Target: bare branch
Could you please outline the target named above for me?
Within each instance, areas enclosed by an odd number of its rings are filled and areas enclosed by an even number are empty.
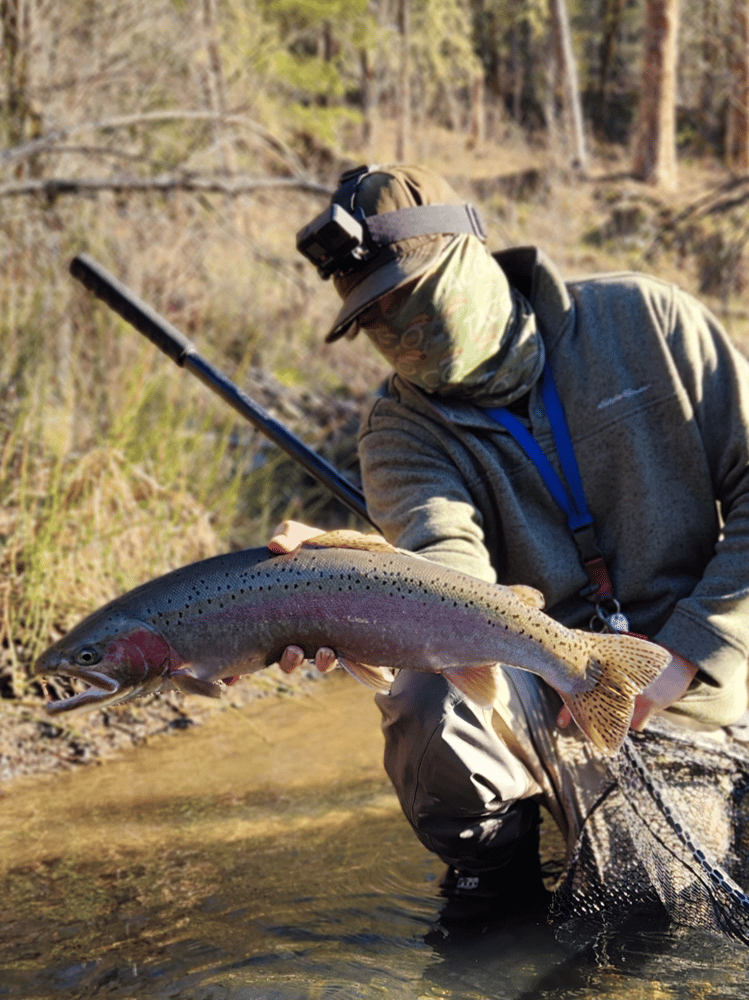
[[[180,120],[191,121],[203,121],[237,126],[248,130],[258,137],[284,162],[285,166],[299,176],[303,176],[305,171],[300,161],[288,145],[259,123],[243,115],[229,114],[223,116],[213,111],[197,110],[164,109],[158,111],[144,112],[112,117],[95,122],[85,122],[58,129],[38,138],[0,152],[0,163],[29,158],[44,152],[54,152],[59,143],[67,141],[73,136],[88,131],[128,128],[134,125]]]
[[[168,192],[179,191],[222,194],[234,197],[262,189],[285,189],[298,190],[317,195],[330,196],[332,189],[316,182],[302,178],[242,177],[227,179],[182,175],[161,175],[148,178],[129,177],[95,178],[48,178],[32,179],[0,185],[0,198],[36,194],[41,194],[51,198],[69,194],[77,195],[109,191],[124,193],[129,192]]]

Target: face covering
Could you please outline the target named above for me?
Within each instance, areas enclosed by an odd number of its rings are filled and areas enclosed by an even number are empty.
[[[386,296],[360,319],[360,326],[401,377],[429,392],[469,400],[479,406],[504,406],[526,394],[539,376],[543,365],[543,346],[535,324],[535,318],[527,301],[510,286],[502,270],[480,241],[468,235],[456,237],[434,268],[418,279],[408,293]]]

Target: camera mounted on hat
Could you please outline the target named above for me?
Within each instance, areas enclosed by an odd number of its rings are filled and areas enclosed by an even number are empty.
[[[459,204],[420,205],[368,216],[355,203],[356,194],[363,179],[379,168],[365,165],[344,172],[339,179],[339,186],[329,207],[298,232],[296,239],[297,249],[317,267],[322,278],[327,279],[335,272],[350,272],[362,265],[386,246],[409,238],[428,235],[469,233],[486,242],[486,233],[476,208],[471,203]]]

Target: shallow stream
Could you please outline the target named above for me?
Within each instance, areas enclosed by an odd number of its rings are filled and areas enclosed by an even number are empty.
[[[255,703],[247,709],[216,713],[204,726],[176,735],[166,735],[100,766],[12,785],[0,805],[0,1000],[99,998],[150,1000],[425,1000],[438,997],[456,1000],[598,1000],[602,998],[744,998],[749,996],[749,950],[692,932],[642,923],[613,935],[588,933],[561,943],[544,923],[509,920],[462,935],[440,931],[437,883],[443,867],[417,843],[402,815],[382,769],[379,718],[369,692],[339,674],[316,684],[310,697]]]

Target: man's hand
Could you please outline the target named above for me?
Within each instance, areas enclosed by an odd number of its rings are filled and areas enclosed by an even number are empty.
[[[680,700],[687,691],[699,667],[670,649],[672,660],[657,678],[636,699],[631,728],[640,732],[652,714],[663,710]]]
[[[276,554],[291,553],[304,541],[323,533],[320,529],[317,529],[299,522],[287,520],[278,525],[274,530],[273,535],[267,544],[270,551]],[[286,673],[290,673],[304,662],[305,658],[304,652],[299,646],[291,645],[285,649],[279,661],[280,668]],[[314,662],[317,669],[323,673],[328,671],[336,665],[336,654],[331,648],[323,647],[317,650]]]
[[[661,673],[635,700],[635,708],[630,727],[637,731],[642,730],[650,716],[669,707],[680,699],[685,694],[698,670],[698,666],[669,649],[672,657],[671,661]],[[557,717],[557,724],[564,729],[571,722],[571,716],[567,707],[563,706]]]
[[[290,520],[282,521],[275,529],[272,536],[267,545],[270,551],[277,554],[290,553],[306,540],[324,533],[321,529],[314,528],[303,523]]]

